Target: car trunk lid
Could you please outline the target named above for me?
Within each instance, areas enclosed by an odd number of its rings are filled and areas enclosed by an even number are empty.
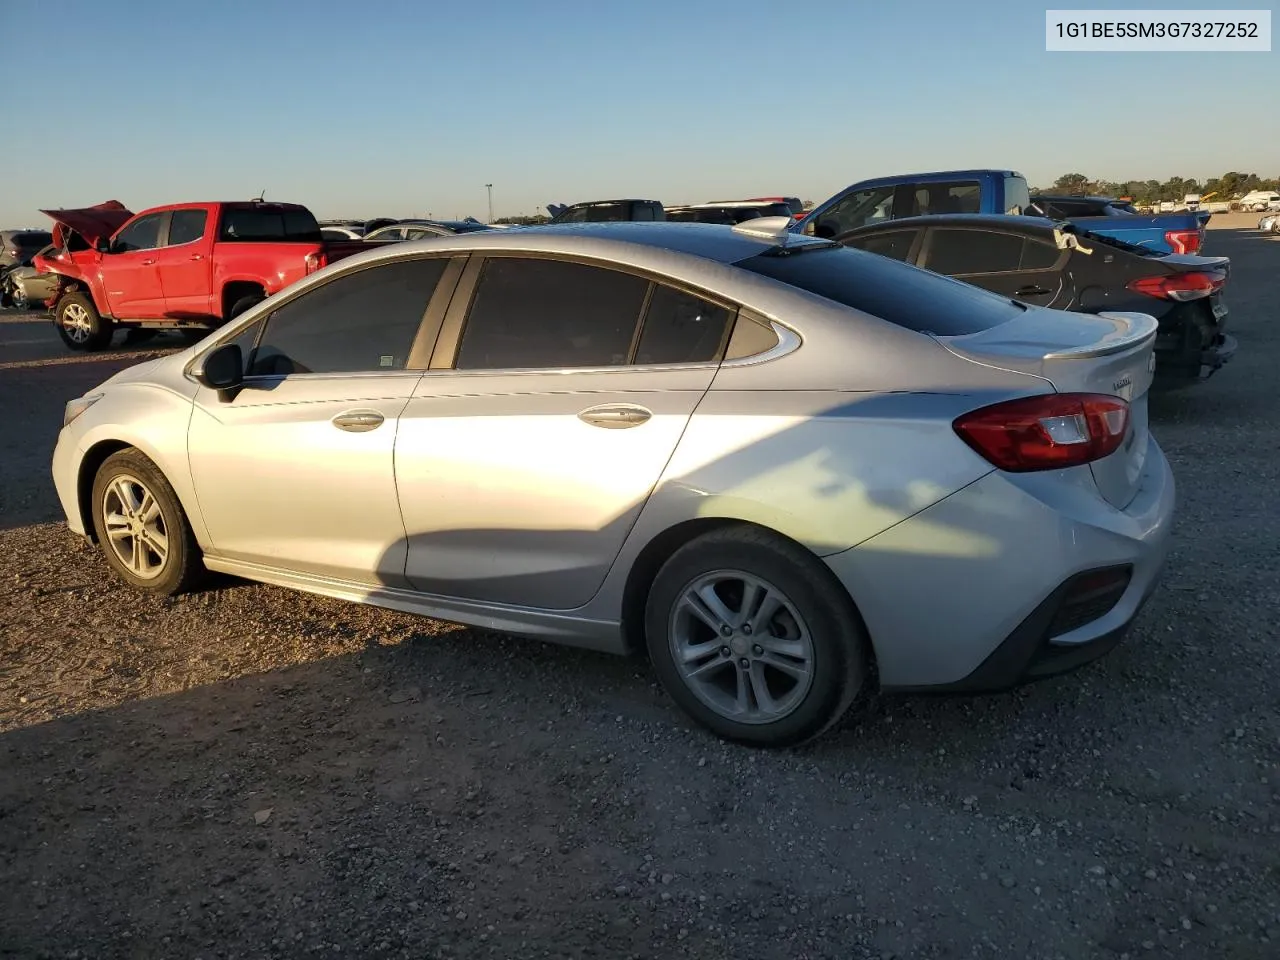
[[[1049,381],[1058,393],[1090,393],[1120,397],[1129,403],[1130,415],[1125,439],[1115,452],[1089,465],[1102,497],[1119,509],[1127,505],[1139,489],[1147,449],[1148,431],[1147,395],[1156,365],[1153,350],[1158,322],[1147,314],[1112,312],[1089,315],[1030,307],[1024,315],[976,334],[937,338],[948,351],[973,362],[1005,370],[1033,375]]]

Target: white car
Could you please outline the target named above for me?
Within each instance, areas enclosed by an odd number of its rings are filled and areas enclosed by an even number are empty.
[[[1261,212],[1270,209],[1280,209],[1280,193],[1275,190],[1261,190],[1248,193],[1239,201],[1243,210]]]

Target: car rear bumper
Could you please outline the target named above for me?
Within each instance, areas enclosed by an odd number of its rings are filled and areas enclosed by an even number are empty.
[[[883,689],[994,690],[1068,670],[1104,654],[1118,642],[1156,585],[1163,564],[1174,509],[1175,489],[1169,465],[1154,440],[1150,438],[1140,490],[1122,511],[1101,500],[1091,480],[1071,471],[1018,476],[994,472],[855,548],[824,558],[855,600],[869,632]],[[1123,567],[1129,573],[1123,585],[1096,605],[1064,609],[1079,576]]]

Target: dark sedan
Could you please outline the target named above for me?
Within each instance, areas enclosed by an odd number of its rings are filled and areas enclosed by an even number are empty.
[[[893,220],[852,230],[836,238],[845,245],[904,261],[1034,305],[1087,313],[1126,311],[1146,313],[1160,322],[1156,347],[1158,379],[1167,384],[1207,378],[1235,354],[1236,341],[1223,333],[1227,311],[1221,295],[1230,270],[1229,258],[1157,253],[1062,222],[1034,217],[994,215],[942,215]]]

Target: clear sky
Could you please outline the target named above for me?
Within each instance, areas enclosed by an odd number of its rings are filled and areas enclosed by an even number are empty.
[[[1231,169],[1271,176],[1280,174],[1280,53],[1084,54],[1044,52],[1044,4],[1018,0],[520,0],[57,0],[0,0],[7,96],[0,100],[0,227],[42,224],[38,207],[82,206],[114,197],[135,210],[159,203],[257,196],[307,203],[320,217],[487,215],[485,183],[492,183],[496,216],[533,212],[548,203],[633,195],[673,203],[777,193],[820,201],[854,180],[895,173],[974,166],[1013,167],[1040,186],[1069,171],[1113,180],[1214,176]],[[1085,1],[1079,8],[1172,8],[1180,5]]]

